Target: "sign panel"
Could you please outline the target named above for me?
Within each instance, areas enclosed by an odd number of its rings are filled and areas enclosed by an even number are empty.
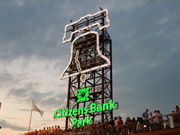
[[[112,100],[112,99],[107,102],[102,104],[100,104],[92,103],[88,106],[82,108],[74,109],[67,109],[69,108],[61,109],[57,109],[54,113],[54,118],[70,117],[80,115],[86,115],[85,119],[79,120],[76,118],[72,118],[71,121],[72,127],[78,126],[76,127],[82,126],[86,125],[84,124],[91,125],[92,123],[92,118],[87,114],[97,113],[95,112],[109,111],[113,110],[118,109],[118,103]],[[89,92],[90,88],[82,88],[77,90],[77,101],[75,102],[82,102],[89,101],[89,97],[90,93]]]

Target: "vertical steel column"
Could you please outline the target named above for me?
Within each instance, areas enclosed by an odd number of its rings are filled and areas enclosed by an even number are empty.
[[[102,68],[102,81],[101,94],[102,98],[101,101],[103,105],[105,99],[103,98],[105,98],[104,95],[105,97],[104,93],[105,95],[104,90],[105,92],[104,87],[104,82],[105,84],[104,79],[104,68]],[[102,45],[102,53],[104,56],[104,46],[105,48],[104,41],[104,30],[103,28],[102,33],[101,39],[102,37],[101,42],[100,44]],[[101,122],[104,123],[104,112],[102,112],[101,117]],[[104,24],[104,18],[102,17],[101,21],[102,19],[102,27]],[[104,14],[103,15],[104,17]]]
[[[71,90],[70,92],[71,84],[71,78],[69,78],[68,82],[69,80],[68,85],[68,89],[67,102],[67,108],[70,108],[70,96]],[[67,130],[68,126],[69,117],[66,117],[65,129]]]

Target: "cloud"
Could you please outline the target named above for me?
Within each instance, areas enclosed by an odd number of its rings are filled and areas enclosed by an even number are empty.
[[[1,129],[2,128],[7,128],[18,131],[27,131],[27,128],[19,126],[17,126],[14,124],[12,124],[5,120],[0,120]]]
[[[14,78],[15,77],[11,74],[6,72],[5,73],[2,71],[0,71],[0,82],[1,88],[5,87],[3,88],[8,87],[6,86],[10,83],[15,83],[19,82],[19,80]],[[0,91],[1,91],[1,90],[0,89]]]
[[[136,8],[140,8],[148,3],[146,2],[148,1],[140,0],[133,1],[131,0],[126,1],[124,0],[118,0],[120,1],[114,0],[110,0],[112,1],[106,0],[99,0],[99,3],[97,3],[103,7],[103,8],[107,8],[111,11],[113,11],[113,13],[126,12],[132,11],[138,9]]]
[[[15,4],[19,7],[21,7],[25,4],[25,0],[15,0]]]
[[[28,83],[30,84],[26,84],[24,87],[15,89],[11,89],[8,94],[7,97],[11,97],[18,98],[19,101],[23,101],[30,102],[33,100],[34,100],[39,104],[43,105],[44,106],[57,106],[63,103],[66,97],[64,94],[62,94],[59,92],[54,95],[52,91],[46,92],[39,92],[36,90],[34,89],[36,88],[38,84]]]
[[[19,111],[26,112],[30,112],[32,110],[30,109],[24,109],[20,108],[22,109],[18,109]]]
[[[64,101],[66,97],[65,95],[66,89],[66,83],[63,81],[59,81],[59,78],[58,73],[63,69],[60,69],[59,64],[59,60],[52,59],[48,59],[36,56],[31,56],[33,57],[19,57],[14,59],[10,61],[8,61],[0,59],[1,66],[0,73],[0,81],[1,87],[0,92],[6,91],[6,97],[9,98],[18,99],[15,101],[21,102],[25,102],[30,103],[33,99],[43,106],[56,106],[61,105]]]
[[[133,9],[138,5],[142,5],[143,1],[133,2],[120,1],[114,0],[113,1],[105,0],[104,2],[100,1],[89,2],[85,2],[81,0],[77,2],[73,2],[68,0],[55,1],[58,3],[54,4],[53,2],[45,1],[38,1],[17,0],[14,2],[7,2],[1,2],[3,6],[0,9],[0,14],[2,14],[2,17],[0,25],[1,30],[0,35],[0,49],[1,47],[0,55],[5,59],[12,59],[19,56],[25,56],[38,55],[50,58],[59,57],[60,59],[65,58],[64,52],[68,52],[66,47],[62,47],[56,46],[57,44],[62,45],[57,41],[61,41],[63,35],[64,29],[65,24],[69,23],[69,19],[75,20],[84,15],[98,11],[101,4],[103,8],[109,8],[111,12],[109,13],[115,13],[115,11],[119,12],[122,10],[128,10]],[[79,6],[79,3],[81,3],[81,8],[77,8]],[[97,3],[97,6],[94,6],[94,2]],[[76,8],[73,12],[71,10]],[[41,5],[41,8],[38,7]],[[7,13],[8,15],[3,14]]]
[[[178,61],[179,59],[179,45],[178,43],[180,39],[179,34],[179,22],[180,20],[177,16],[177,12],[178,8],[175,3],[164,3],[161,1],[157,2],[149,2],[140,8],[135,8],[133,11],[129,10],[126,12],[118,12],[118,14],[112,14],[111,19],[113,20],[111,29],[110,34],[112,38],[113,44],[113,64],[114,98],[118,100],[120,104],[120,112],[124,113],[128,116],[139,116],[148,106],[151,110],[159,108],[164,113],[170,113],[175,104],[179,103],[178,95],[180,94],[179,89],[180,85],[177,80],[180,80],[179,71],[180,65]],[[116,19],[118,15],[121,16],[120,19]]]

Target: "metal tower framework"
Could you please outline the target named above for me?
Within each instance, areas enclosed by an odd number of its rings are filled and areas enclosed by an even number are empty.
[[[67,108],[70,109],[76,109],[88,106],[92,103],[95,103],[102,104],[109,101],[111,99],[113,99],[112,77],[112,42],[110,37],[106,29],[107,28],[100,30],[93,28],[93,31],[96,31],[98,32],[99,36],[99,45],[101,53],[109,59],[111,63],[111,65],[106,67],[100,68],[86,73],[87,78],[85,82],[81,82],[80,77],[82,75],[78,75],[74,76],[68,78],[68,87],[67,104]],[[91,67],[94,65],[102,64],[105,62],[100,59],[96,49],[96,43],[97,37],[93,34],[87,34],[74,42],[74,46],[79,50],[80,54],[79,62],[82,63],[81,66],[83,68],[87,67]],[[101,25],[104,25],[105,21],[106,14],[101,13],[90,18],[86,19],[84,19],[80,22],[75,24],[69,29],[65,32],[71,31],[75,31],[78,29],[88,25],[93,22],[99,21]],[[98,112],[90,114],[85,114],[90,116],[94,122],[99,121],[103,123],[113,117],[113,112],[112,110],[110,111]],[[76,102],[77,98],[77,89],[81,89],[79,88],[90,88],[90,92],[89,101],[78,103]],[[71,119],[75,117],[78,119],[83,119],[87,116],[83,115],[78,115],[80,116],[66,117],[66,121],[65,126],[67,130],[70,125],[71,123]],[[72,62],[71,68],[72,70],[76,68],[75,63]],[[79,36],[79,33],[75,33],[72,40]],[[89,31],[92,31],[91,29],[90,29],[85,32]],[[89,46],[87,47],[84,46]]]

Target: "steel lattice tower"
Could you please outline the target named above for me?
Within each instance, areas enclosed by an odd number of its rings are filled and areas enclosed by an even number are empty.
[[[99,36],[99,46],[101,53],[109,59],[111,64],[108,66],[102,68],[96,69],[86,73],[87,78],[85,82],[80,81],[80,74],[78,75],[69,77],[68,84],[67,106],[68,109],[76,109],[84,107],[89,105],[94,102],[95,103],[102,104],[109,101],[111,99],[113,99],[112,75],[112,41],[108,33],[106,28],[100,30],[95,27],[92,28],[82,32],[83,33],[87,32],[88,31],[93,31],[91,30],[98,32]],[[93,34],[88,34],[83,36],[74,42],[74,45],[75,49],[79,51],[79,56],[80,56],[79,60],[81,64],[81,69],[89,67],[102,64],[105,62],[101,59],[100,59],[96,49],[96,44],[97,37]],[[93,17],[81,20],[80,22],[75,24],[69,29],[65,32],[74,31],[78,29],[88,25],[89,25],[89,23],[100,21],[99,22],[102,26],[106,23],[105,20],[106,15],[105,13],[101,13],[94,16]],[[91,114],[86,114],[88,115],[92,118],[94,122],[99,121],[103,123],[113,117],[113,112],[112,110],[110,111],[98,112]],[[88,88],[86,87],[90,88],[90,97],[89,95],[90,100],[85,102],[78,103],[76,102],[77,98],[77,89],[84,88]],[[66,122],[65,124],[66,130],[71,122],[71,118],[75,117],[78,119],[84,119],[86,115],[78,115],[80,116],[66,117]],[[72,74],[73,70],[76,70],[75,62],[72,61],[71,66],[71,71],[68,72]],[[72,40],[79,36],[79,32],[72,35]],[[85,49],[85,46],[89,46],[87,47]]]

